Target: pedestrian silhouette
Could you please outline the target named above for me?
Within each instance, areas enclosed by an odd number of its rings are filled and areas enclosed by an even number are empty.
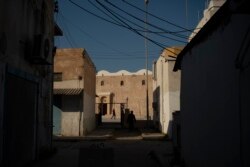
[[[134,125],[136,121],[135,114],[134,116],[133,112],[132,110],[128,116],[127,121],[127,122],[129,125],[129,130],[133,130],[134,129]]]
[[[116,119],[116,116],[115,109],[113,109],[112,114],[111,120],[112,119],[114,119],[112,118]]]

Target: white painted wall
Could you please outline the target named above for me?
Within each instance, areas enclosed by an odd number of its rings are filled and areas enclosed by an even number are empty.
[[[165,61],[169,58],[165,58],[161,56],[157,61],[155,65],[156,66],[155,77],[153,81],[154,83],[153,91],[157,91],[157,87],[159,90],[159,98],[158,100],[155,96],[153,101],[158,101],[158,109],[159,115],[158,119],[160,124],[159,127],[160,131],[164,133],[169,135],[170,138],[172,135],[172,113],[180,108],[179,100],[180,96],[180,72],[175,73],[174,71],[173,73],[173,68],[174,62],[172,61]]]
[[[203,16],[196,27],[196,29],[191,34],[189,38],[189,41],[191,41],[191,40],[200,30],[210,19],[218,10],[225,2],[227,0],[210,0],[210,1],[207,7],[203,12]]]
[[[249,87],[250,77],[249,66],[246,70],[241,71],[235,67],[235,61],[239,52],[243,39],[246,35],[247,30],[250,26],[250,16],[233,14],[228,24],[223,24],[199,43],[194,46],[184,57],[182,62],[181,103],[181,123],[182,129],[181,133],[182,145],[182,157],[188,167],[199,167],[224,166],[231,167],[240,166],[240,156],[242,156],[245,166],[249,166],[250,162],[246,157],[250,155],[249,152],[250,149],[249,144],[250,139],[249,134],[249,108],[249,101],[250,91]],[[250,53],[249,48],[244,60],[249,62],[249,57]]]

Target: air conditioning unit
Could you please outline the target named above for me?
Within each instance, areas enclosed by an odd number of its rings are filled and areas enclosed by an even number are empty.
[[[52,46],[51,41],[46,35],[40,34],[41,35],[36,35],[34,39],[32,55],[29,56],[29,61],[34,64],[42,64],[46,65],[47,64],[51,64],[52,62]]]

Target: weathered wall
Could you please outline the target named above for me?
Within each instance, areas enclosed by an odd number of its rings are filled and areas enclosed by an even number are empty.
[[[180,99],[179,101],[180,95],[180,72],[173,72],[174,61],[173,56],[176,57],[175,53],[176,54],[177,54],[181,51],[182,47],[171,47],[173,48],[169,48],[165,49],[157,61],[155,62],[154,66],[154,87],[153,89],[156,95],[154,96],[154,100],[157,104],[157,110],[154,112],[158,113],[158,118],[156,118],[156,121],[159,121],[159,127],[160,131],[164,133],[169,135],[169,137],[171,137],[172,131],[172,113],[175,111],[180,109]],[[171,56],[173,57],[168,57]]]
[[[63,109],[61,127],[62,128],[61,133],[65,136],[77,136],[86,134],[88,132],[92,131],[95,127],[95,86],[96,72],[95,67],[88,55],[85,49],[58,49],[55,58],[54,57],[55,63],[54,73],[62,73],[62,81],[54,81],[54,89],[83,89],[81,94],[78,96],[69,96],[64,94],[62,95],[65,100],[61,106],[68,104],[71,109],[75,106],[69,105],[72,103],[77,103],[77,105],[80,105],[78,109],[73,112]]]
[[[84,74],[83,69],[83,63],[84,65],[83,57],[83,53],[84,49],[57,49],[56,54],[54,58],[54,64],[55,62],[54,69],[54,73],[61,72],[62,72],[62,79],[63,81],[70,80],[79,80],[79,76],[83,77]]]
[[[81,128],[80,117],[80,110],[82,113],[81,105],[82,107],[82,96],[80,95],[72,95],[70,96],[62,96],[62,108],[61,108],[63,112],[62,111],[61,130],[61,134],[64,136],[79,136],[80,131],[79,130],[80,126]]]
[[[95,96],[91,96],[86,93],[84,95],[84,106],[83,106],[84,108],[83,113],[84,111],[83,116],[83,131],[85,135],[87,133],[90,132],[95,129],[96,122],[95,117]]]
[[[240,15],[234,14],[226,24],[222,24],[199,43],[194,46],[184,57],[182,62],[181,103],[181,123],[182,129],[181,133],[182,143],[182,155],[187,167],[194,167],[225,166],[230,167],[241,166],[241,159],[246,162],[244,166],[249,166],[249,160],[245,157],[249,156],[249,129],[249,124],[246,120],[249,116],[249,95],[250,93],[248,84],[250,79],[249,67],[245,70],[241,71],[235,67],[235,61],[243,43],[242,43],[247,31],[249,31],[250,21],[250,17],[246,15]],[[248,51],[244,56],[244,61],[249,61],[249,45]]]
[[[96,89],[96,70],[93,63],[90,58],[87,52],[85,52],[84,63],[84,104],[83,108],[84,107],[83,111],[84,111],[83,117],[84,129],[85,133],[87,133],[95,129],[95,107]]]
[[[102,71],[101,71],[97,73],[96,82],[96,91],[99,98],[104,97],[109,97],[106,95],[101,94],[107,92],[112,93],[113,98],[112,102],[115,103],[124,103],[126,108],[127,107],[131,110],[133,110],[135,115],[137,119],[141,119],[146,120],[146,84],[142,86],[142,81],[145,80],[146,82],[146,75],[144,75],[145,72],[140,74],[136,73],[130,73],[125,71],[123,72],[119,72],[118,74],[114,73],[102,73]],[[152,76],[151,72],[149,72],[148,79],[148,84],[149,110],[149,114],[151,120],[153,115],[152,104]],[[117,117],[120,117],[120,106],[119,104],[115,104],[112,106],[110,106],[110,110],[108,112],[109,116],[110,115],[113,108],[117,111],[116,112]],[[101,81],[104,81],[104,85],[102,87],[101,85]],[[121,81],[123,81],[125,85],[120,85]]]
[[[33,109],[37,114],[35,122],[35,132],[37,136],[34,140],[35,144],[35,152],[33,155],[33,160],[37,157],[41,149],[49,149],[51,144],[51,134],[52,129],[51,122],[51,103],[52,93],[51,89],[52,83],[52,72],[53,66],[49,65],[37,65],[28,60],[29,56],[34,56],[36,52],[32,52],[34,48],[35,38],[36,35],[41,34],[46,35],[50,42],[50,52],[47,59],[50,63],[52,60],[52,51],[54,43],[53,41],[54,29],[54,21],[53,17],[54,1],[44,1],[40,0],[34,1],[21,1],[17,0],[7,1],[0,0],[0,39],[1,41],[0,60],[3,64],[8,65],[6,72],[6,76],[12,71],[11,73],[23,79],[38,78],[40,79],[35,82],[39,85],[37,97],[37,107]],[[10,161],[7,156],[4,163],[11,163],[11,165],[22,165],[28,162],[20,157],[18,161],[13,161],[14,157]],[[13,99],[12,106],[19,104],[19,100],[15,101]],[[30,143],[20,139],[23,143],[19,143],[26,145]],[[1,106],[5,105],[3,101],[0,101]],[[7,128],[14,128],[15,124],[9,127]],[[20,128],[19,131],[25,131],[25,129]],[[5,147],[12,147],[10,142],[9,146]],[[4,133],[3,138],[7,137]],[[1,133],[4,129],[0,129]],[[2,159],[0,157],[1,163],[2,163]]]

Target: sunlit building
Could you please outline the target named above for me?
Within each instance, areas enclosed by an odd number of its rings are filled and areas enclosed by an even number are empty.
[[[203,12],[203,16],[196,27],[196,28],[191,34],[189,38],[189,41],[191,41],[191,40],[200,30],[208,21],[218,10],[225,2],[227,0],[211,0],[207,2],[207,7]]]
[[[180,72],[173,72],[173,69],[176,58],[178,54],[182,49],[184,47],[170,47],[172,48],[168,48],[164,49],[157,61],[154,62],[153,67],[153,104],[155,116],[154,119],[155,124],[156,124],[160,131],[166,134],[171,137],[172,133],[172,115],[175,111],[179,111],[180,109]]]
[[[53,90],[54,96],[54,135],[71,136],[82,136],[92,131],[95,127],[95,91],[96,71],[95,67],[86,50],[81,48],[79,49],[58,49],[54,58],[54,86]]]
[[[147,82],[146,75],[146,70],[141,70],[134,73],[129,72],[124,70],[119,71],[115,73],[111,73],[107,71],[102,70],[97,73],[96,80],[96,90],[97,94],[96,105],[96,113],[102,113],[103,117],[110,118],[112,115],[112,110],[115,109],[117,117],[120,118],[120,111],[121,105],[130,110],[133,110],[137,120],[147,120],[146,101],[146,87],[147,89],[146,80]],[[148,100],[149,112],[149,119],[153,120],[152,97],[152,72],[148,70],[148,94],[149,102]]]

